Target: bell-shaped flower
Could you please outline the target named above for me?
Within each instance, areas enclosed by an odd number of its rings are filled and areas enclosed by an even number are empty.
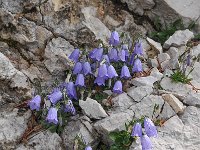
[[[111,78],[117,77],[118,75],[115,69],[111,64],[108,68],[108,77]]]
[[[137,42],[134,47],[134,49],[133,53],[136,55],[143,55],[143,50],[142,46],[140,42]]]
[[[152,144],[149,137],[147,135],[143,135],[141,138],[141,140],[142,150],[152,150]]]
[[[74,50],[69,57],[69,59],[74,60],[72,61],[77,62],[79,58],[80,53],[79,49],[74,49]]]
[[[157,133],[156,127],[152,121],[148,118],[145,118],[144,121],[144,126],[146,134],[150,137],[157,137],[158,134]]]
[[[142,64],[139,58],[137,58],[134,62],[134,67],[133,65],[132,72],[134,73],[137,72],[135,73],[139,72],[142,72],[143,71],[142,66]]]
[[[126,61],[126,53],[124,49],[120,50],[122,51],[119,51],[118,55],[120,60],[124,62]]]
[[[136,55],[133,53],[132,52],[132,56],[131,54],[129,65],[133,66],[132,65],[134,64],[134,60]]]
[[[114,48],[110,49],[110,50],[108,54],[110,61],[115,62],[119,60],[118,55],[118,53],[116,49]]]
[[[125,65],[124,65],[121,70],[121,73],[120,78],[122,78],[127,79],[131,77],[130,72],[127,66]]]
[[[121,94],[123,92],[122,89],[122,82],[118,80],[118,81],[115,82],[113,89],[113,93]]]
[[[66,87],[68,97],[71,99],[76,99],[77,101],[77,94],[75,86],[73,82],[69,82],[67,85],[67,89]]]
[[[100,61],[102,57],[103,53],[103,48],[96,48],[92,50],[89,55],[90,58],[95,61]]]
[[[76,113],[76,111],[71,100],[68,100],[68,102],[65,106],[64,111],[67,112],[71,113],[73,115],[77,114]]]
[[[85,86],[85,83],[83,74],[78,74],[75,82],[75,85],[78,86],[82,87]]]
[[[105,85],[105,78],[103,77],[97,77],[94,82],[95,83],[99,86],[103,85],[104,87]]]
[[[82,63],[81,62],[77,62],[74,66],[73,70],[73,74],[80,74],[82,70]]]
[[[105,60],[105,64],[108,65],[110,64],[110,61],[108,55],[102,55],[101,62],[104,60]]]
[[[85,75],[92,74],[91,70],[91,66],[90,66],[89,62],[84,62],[83,65],[83,74]]]
[[[113,46],[117,46],[120,42],[120,40],[118,32],[114,31],[111,33],[111,36],[109,40],[109,44]]]
[[[87,150],[92,150],[92,147],[90,146],[88,146],[84,149]]]
[[[136,123],[133,128],[132,131],[131,137],[132,136],[142,137],[142,128],[141,123]]]
[[[57,124],[58,123],[57,112],[58,110],[55,108],[53,107],[49,109],[46,119],[48,122],[48,123],[52,123]]]
[[[61,91],[57,88],[56,87],[50,95],[48,95],[48,99],[50,100],[52,104],[56,104],[59,100],[61,100],[63,96]]]
[[[101,64],[103,65],[100,65],[98,72],[98,77],[102,77],[107,78],[108,77],[108,73],[107,68],[105,64]]]
[[[39,111],[40,107],[41,100],[41,96],[40,95],[36,95],[35,97],[31,99],[32,100],[28,102],[28,105],[32,111],[33,110]]]

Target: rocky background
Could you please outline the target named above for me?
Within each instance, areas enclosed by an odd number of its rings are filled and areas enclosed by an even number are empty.
[[[59,150],[63,149],[72,150],[75,136],[80,133],[86,142],[95,147],[101,142],[109,144],[108,137],[108,133],[112,131],[124,129],[124,124],[134,116],[138,118],[143,115],[152,116],[152,111],[155,104],[159,104],[159,109],[156,116],[166,120],[163,126],[158,128],[159,132],[159,137],[153,140],[154,150],[167,150],[171,149],[180,150],[199,150],[200,146],[200,107],[200,96],[199,92],[200,86],[200,62],[194,64],[195,68],[191,75],[193,86],[179,83],[172,83],[168,76],[171,72],[170,68],[176,68],[178,57],[183,51],[186,43],[194,37],[194,35],[200,31],[200,5],[199,0],[107,0],[26,0],[0,0],[0,149],[5,150],[15,149],[20,150]],[[120,33],[127,32],[133,37],[137,37],[142,34],[145,38],[149,33],[157,30],[155,21],[158,16],[162,24],[168,24],[182,17],[184,25],[188,25],[191,21],[196,21],[196,25],[192,32],[188,30],[178,31],[164,43],[163,47],[158,43],[147,37],[142,43],[148,62],[146,62],[146,70],[148,70],[148,66],[154,67],[149,76],[145,77],[136,78],[131,81],[134,87],[129,88],[127,92],[118,96],[113,99],[114,107],[110,110],[106,112],[99,103],[91,99],[87,99],[87,101],[80,101],[80,105],[83,110],[83,115],[78,115],[71,119],[71,120],[61,136],[55,133],[51,133],[48,131],[42,131],[34,135],[26,141],[26,144],[21,144],[19,141],[25,131],[31,112],[15,108],[22,101],[30,99],[37,81],[41,82],[42,86],[50,84],[56,80],[64,80],[66,76],[65,72],[68,67],[65,56],[70,54],[75,47],[82,47],[87,46],[91,49],[98,45],[99,40],[107,43],[110,32],[114,29]],[[200,52],[200,44],[192,48],[194,56],[198,56]],[[134,144],[129,150],[141,149],[140,145]],[[158,69],[159,63],[164,73],[160,73]],[[155,83],[158,83],[162,87],[158,89]]]

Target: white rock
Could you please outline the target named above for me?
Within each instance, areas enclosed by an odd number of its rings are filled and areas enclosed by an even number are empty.
[[[153,40],[147,37],[147,39],[146,39],[148,42],[152,47],[158,54],[162,53],[163,51],[162,47],[160,43],[156,42]]]
[[[163,99],[171,106],[176,113],[182,113],[184,111],[185,107],[181,101],[178,100],[180,99],[177,99],[174,95],[170,94],[166,94],[162,95]]]
[[[153,92],[153,88],[150,86],[140,86],[138,87],[133,87],[129,89],[128,88],[127,94],[135,100],[133,101],[139,102],[145,97],[149,95]]]
[[[157,58],[153,58],[155,59],[150,59],[151,67],[157,68],[158,66],[159,68],[159,62],[158,64]]]
[[[170,56],[171,58],[169,62],[169,67],[172,69],[177,69],[179,66],[180,65],[178,60],[179,56],[179,49],[178,49],[174,47],[170,47],[170,48],[167,52]]]
[[[148,77],[143,77],[135,78],[132,80],[132,84],[136,86],[149,86],[153,87],[153,85],[157,80],[158,82],[158,79],[152,76],[146,76]]]
[[[199,57],[198,56],[200,53],[200,44],[198,44],[198,45],[193,47],[191,50],[192,57],[193,56]]]
[[[158,59],[160,63],[161,63],[170,59],[170,56],[166,53],[160,53],[162,54],[158,54]]]
[[[155,104],[157,104],[159,106],[158,111],[157,109],[154,115],[156,118],[160,113],[161,109],[164,103],[164,101],[161,96],[151,95],[146,97],[145,97],[142,101],[130,107],[130,108],[134,113],[135,111],[135,117],[137,118],[141,118],[139,117],[145,116],[152,117],[154,109]]]
[[[79,104],[82,109],[84,113],[85,114],[90,118],[96,119],[100,119],[104,118],[108,116],[107,114],[101,105],[101,103],[100,105],[97,101],[90,98],[87,98],[86,101],[80,100],[79,99]]]
[[[160,71],[156,68],[153,68],[151,71],[150,76],[152,76],[158,79],[158,80],[162,80],[161,79],[163,76],[163,74],[159,72]]]
[[[183,102],[191,106],[196,106],[200,107],[200,93],[192,93],[188,94],[188,95],[184,100]]]
[[[200,62],[195,62],[193,66],[194,68],[194,70],[190,73],[189,77],[190,77],[197,82],[200,83],[200,70],[199,72],[200,68]],[[191,68],[188,68],[187,71],[188,72]]]
[[[171,46],[178,47],[183,45],[187,45],[185,44],[194,37],[194,36],[193,32],[192,32],[187,29],[185,30],[181,30],[177,31],[171,36],[170,37],[164,44],[163,47],[166,49],[170,48]]]
[[[161,113],[159,116],[160,119],[162,119],[166,120],[172,117],[173,116],[177,115],[176,114],[175,112],[167,102],[165,102]]]

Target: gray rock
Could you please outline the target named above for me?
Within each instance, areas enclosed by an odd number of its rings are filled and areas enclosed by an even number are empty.
[[[192,91],[192,87],[186,84],[180,83],[176,83],[172,82],[170,78],[166,77],[165,77],[161,80],[160,84],[163,89],[167,91],[169,91],[176,94],[180,96],[184,96],[183,97],[187,95]]]
[[[193,47],[191,50],[191,55],[194,56],[198,57],[200,53],[200,44],[198,44],[198,45]]]
[[[194,70],[190,73],[189,77],[196,81],[196,82],[200,83],[200,71],[199,73],[200,66],[200,62],[195,62],[193,66],[194,68]],[[188,67],[187,72],[189,72],[191,68],[192,67]]]
[[[181,30],[177,31],[171,36],[170,37],[164,44],[163,47],[166,49],[170,48],[172,46],[177,47],[181,46],[186,45],[186,43],[194,37],[194,36],[193,32],[192,32],[187,29],[185,30]]]
[[[167,102],[165,102],[161,113],[159,114],[159,118],[162,119],[166,120],[176,115],[176,113],[175,112]]]
[[[143,77],[135,78],[131,81],[133,85],[138,86],[149,86],[153,87],[153,82],[154,84],[157,80],[158,82],[158,79],[152,76],[146,76],[148,77]]]
[[[158,79],[158,80],[162,80],[161,79],[163,76],[163,74],[159,72],[160,71],[156,68],[153,68],[151,71],[150,76],[152,76]]]
[[[38,133],[40,134],[35,135],[31,138],[30,139],[26,145],[20,145],[15,149],[18,150],[42,150],[46,149],[51,150],[61,150],[63,149],[62,140],[57,133],[52,133],[49,131],[45,131],[43,132]]]
[[[146,97],[142,99],[142,101],[130,107],[130,108],[134,113],[135,111],[135,117],[138,118],[142,117],[143,116],[147,116],[151,118],[152,116],[157,117],[160,113],[162,107],[164,103],[164,101],[161,96],[151,95]],[[154,107],[155,105],[159,105],[158,110],[157,109],[154,114],[153,116]]]
[[[165,94],[161,96],[163,97],[163,99],[171,106],[176,113],[182,113],[185,107],[181,101],[178,100],[180,99],[177,99],[174,95],[170,94]]]
[[[178,59],[180,55],[179,54],[180,52],[178,51],[180,50],[174,47],[170,47],[170,48],[167,52],[170,56],[171,60],[170,58],[169,65],[169,67],[172,69],[177,69],[180,65]]]
[[[101,103],[100,105],[97,101],[90,98],[87,98],[86,101],[80,100],[79,99],[79,104],[83,111],[85,115],[86,115],[90,118],[95,119],[100,119],[104,118],[108,116],[107,114],[101,105]]]
[[[162,47],[160,43],[156,42],[153,40],[147,37],[147,39],[146,39],[148,42],[152,47],[158,54],[162,53],[163,51]]]
[[[150,95],[153,91],[153,88],[150,86],[141,86],[137,87],[133,87],[129,89],[128,88],[127,94],[131,97],[133,97],[131,98],[135,100],[133,101],[139,102],[145,97]]]
[[[158,59],[160,63],[161,63],[170,59],[170,56],[166,53],[160,53],[162,54],[158,54]]]
[[[12,112],[4,111],[0,113],[0,145],[2,146],[3,150],[10,149],[14,149],[16,145],[18,139],[21,138],[24,132],[27,127],[28,118],[30,117],[31,113],[30,111],[29,111],[22,115],[21,116],[17,115],[18,111],[18,109],[14,109]]]
[[[184,100],[183,102],[191,106],[196,106],[200,107],[200,93],[192,93],[188,94],[188,95]]]
[[[157,68],[158,66],[159,68],[159,62],[158,64],[157,58],[153,58],[155,59],[150,59],[150,63],[151,67]]]

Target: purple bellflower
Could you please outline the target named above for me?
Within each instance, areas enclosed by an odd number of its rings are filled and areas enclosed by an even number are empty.
[[[73,74],[77,74],[81,73],[82,69],[82,63],[78,62],[74,65],[73,72]]]
[[[113,89],[113,93],[121,94],[123,92],[122,89],[122,82],[118,80],[118,81],[115,82]]]
[[[61,91],[57,88],[56,87],[50,95],[48,95],[48,99],[50,100],[52,104],[56,104],[59,100],[61,100],[63,96]]]
[[[145,118],[144,121],[144,125],[145,131],[147,135],[147,136],[152,137],[157,137],[158,134],[157,133],[156,127],[152,121],[148,118]]]
[[[105,78],[103,77],[97,77],[94,82],[95,83],[99,86],[104,85],[105,87]]]
[[[111,33],[111,36],[109,40],[109,44],[113,46],[117,46],[120,42],[119,36],[118,32],[114,31]]]
[[[124,65],[121,70],[121,73],[120,78],[122,78],[127,79],[131,77],[128,67],[125,65]]]
[[[142,66],[142,64],[139,58],[137,58],[134,62],[134,67],[133,65],[132,72],[134,73],[137,72],[135,73],[139,72],[142,72],[143,71]]]
[[[108,54],[110,61],[115,62],[119,60],[118,55],[118,53],[116,49],[114,48],[110,49],[110,50]]]
[[[126,61],[126,52],[123,48],[118,54],[120,60],[124,62]]]
[[[191,64],[191,55],[189,53],[187,56],[186,62],[187,66],[190,66]]]
[[[108,77],[111,78],[117,77],[118,75],[115,69],[111,64],[108,68]]]
[[[78,86],[82,87],[85,86],[85,83],[83,74],[78,74],[76,80],[75,85]]]
[[[92,147],[90,146],[88,146],[84,149],[87,150],[92,150]]]
[[[79,58],[80,53],[79,49],[74,49],[74,50],[69,57],[69,59],[74,60],[72,61],[77,62]]]
[[[71,113],[73,115],[77,114],[76,113],[76,111],[71,100],[68,100],[68,102],[65,106],[65,107],[64,111],[67,112]]]
[[[133,53],[136,55],[143,55],[143,50],[142,46],[140,42],[137,42],[135,45]]]
[[[122,47],[123,48],[121,49],[125,51],[125,58],[127,62],[129,55],[129,51],[127,45],[123,45]]]
[[[136,123],[133,128],[132,131],[131,137],[132,136],[142,137],[142,128],[141,123]]]
[[[101,64],[103,65],[100,65],[98,72],[98,77],[104,77],[106,79],[108,77],[108,73],[107,68],[105,64]]]
[[[108,65],[110,64],[110,61],[108,55],[102,55],[101,61],[103,61],[105,58],[105,64]]]
[[[141,138],[141,140],[142,150],[151,150],[152,148],[152,144],[149,137],[147,135],[143,135]]]
[[[57,113],[57,109],[53,107],[49,109],[46,119],[49,123],[52,123],[57,124],[58,122]]]
[[[41,96],[40,95],[36,95],[35,97],[30,100],[32,101],[29,101],[28,105],[29,105],[31,110],[34,110],[39,111],[40,107],[41,100]]]
[[[90,58],[95,61],[100,61],[103,54],[103,48],[96,48],[92,50],[89,55]]]
[[[67,89],[66,87],[68,97],[71,99],[76,99],[77,101],[77,95],[75,86],[73,82],[69,82],[67,85]]]
[[[89,62],[84,62],[83,65],[83,74],[85,75],[92,74],[91,70],[91,66],[90,66]]]

